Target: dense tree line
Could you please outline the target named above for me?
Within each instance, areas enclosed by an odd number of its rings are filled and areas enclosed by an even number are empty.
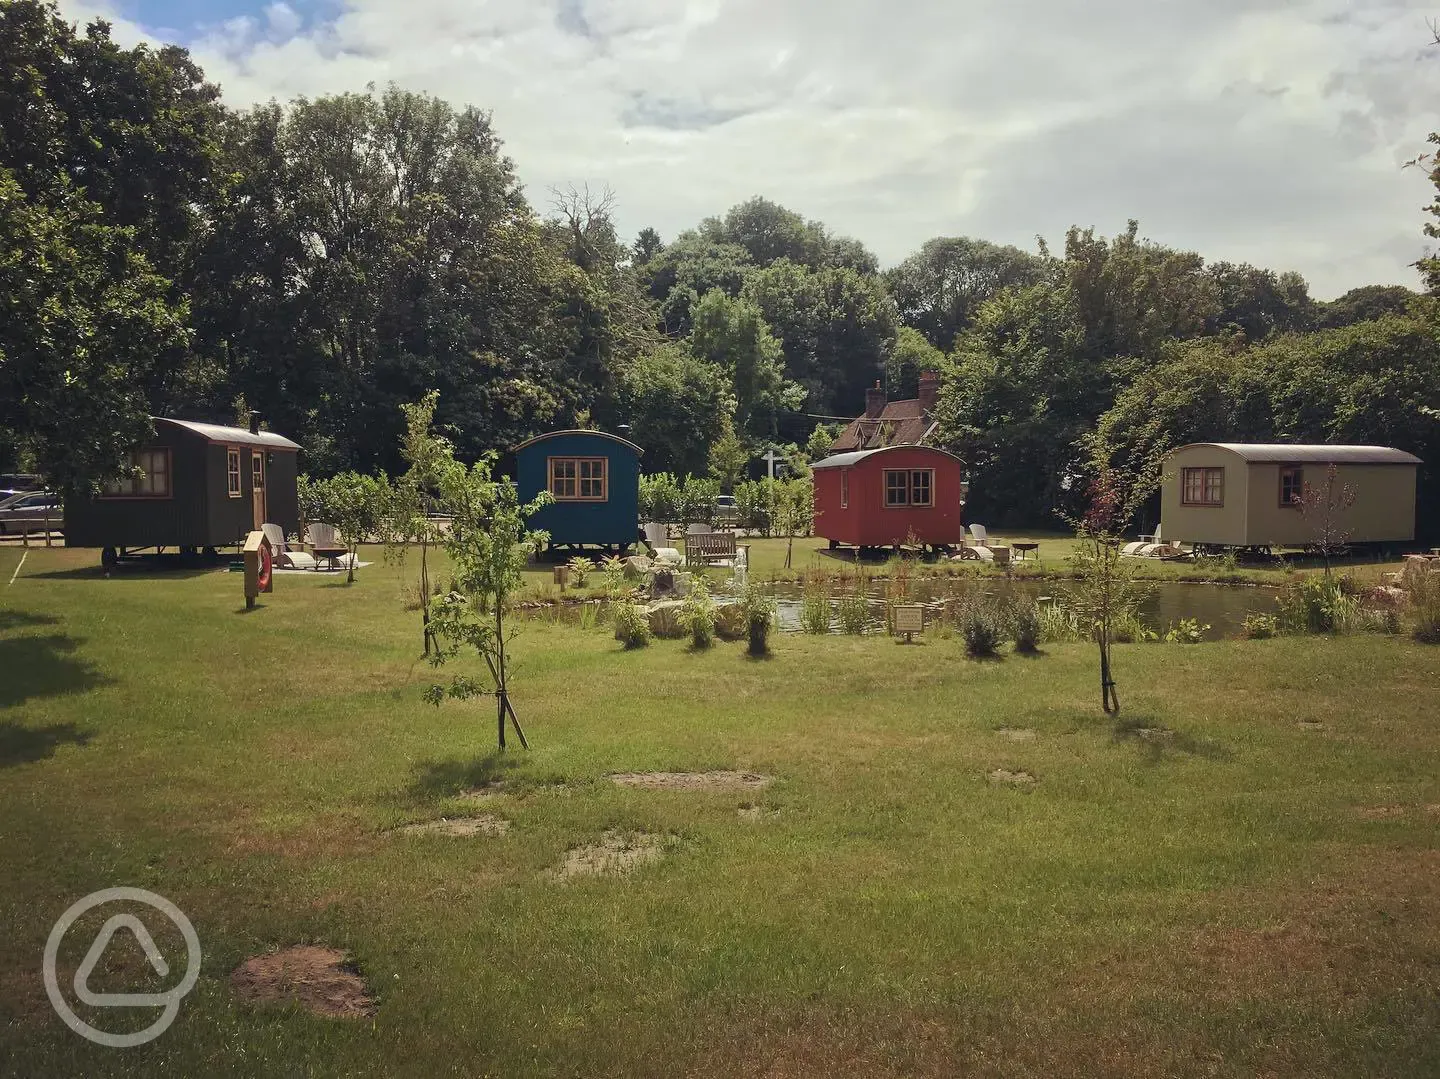
[[[1314,300],[1299,274],[1215,261],[1144,240],[1134,222],[1113,238],[1071,228],[1062,251],[1028,250],[969,237],[937,237],[885,272],[863,244],[758,196],[669,239],[648,227],[629,245],[616,235],[609,192],[559,190],[532,204],[486,112],[394,88],[229,109],[182,48],[118,47],[101,21],[78,31],[43,0],[10,0],[0,13],[0,315],[0,468],[29,463],[68,487],[97,482],[144,431],[149,413],[228,421],[252,408],[304,446],[310,472],[401,470],[402,405],[439,389],[435,423],[465,460],[544,430],[574,424],[625,425],[646,450],[646,470],[741,480],[753,455],[778,442],[825,450],[824,420],[860,413],[866,387],[882,379],[894,398],[913,395],[920,370],[941,371],[940,437],[969,464],[972,513],[993,523],[1047,523],[1084,486],[1088,440],[1097,429],[1126,455],[1196,439],[1339,439],[1397,444],[1440,466],[1436,303],[1402,286],[1365,286],[1328,303]],[[1426,288],[1440,287],[1434,260],[1420,260]]]

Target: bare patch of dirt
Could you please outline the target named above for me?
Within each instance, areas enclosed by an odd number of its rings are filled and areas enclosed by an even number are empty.
[[[523,787],[517,787],[504,780],[495,780],[481,786],[461,791],[455,797],[463,801],[481,803],[489,802],[505,797],[524,798],[533,794],[555,794],[568,795],[573,791],[566,783],[552,783]]]
[[[376,1005],[364,981],[344,952],[323,946],[301,945],[248,959],[231,974],[231,985],[241,999],[254,1004],[294,1003],[317,1015],[340,1018],[364,1018],[374,1014]]]
[[[1324,730],[1326,725],[1323,722],[1310,720],[1303,720],[1296,723],[1297,727],[1303,730],[1315,731]]]
[[[616,785],[634,788],[658,790],[709,791],[752,790],[764,789],[774,781],[774,777],[757,773],[734,771],[714,771],[705,773],[683,772],[615,773],[607,777]]]
[[[1391,819],[1404,816],[1407,808],[1397,805],[1389,805],[1386,806],[1359,807],[1358,812],[1363,819],[1374,820]]]
[[[997,729],[997,733],[1004,739],[1011,742],[1025,742],[1034,741],[1038,736],[1038,731],[1028,728],[1020,728],[1002,727]]]
[[[1027,771],[1014,771],[998,768],[989,772],[987,777],[992,784],[1003,785],[1009,785],[1019,787],[1031,787],[1038,782],[1037,778]]]
[[[769,808],[757,805],[750,805],[737,808],[737,815],[744,821],[756,823],[778,818],[780,810],[773,808]]]
[[[546,872],[554,879],[565,880],[586,876],[624,874],[641,865],[658,862],[664,855],[663,836],[647,833],[629,833],[608,829],[597,843],[568,850],[560,864]]]
[[[411,835],[437,835],[454,837],[503,836],[509,831],[511,824],[509,820],[489,815],[481,815],[476,817],[446,818],[410,824],[395,830],[396,834]]]

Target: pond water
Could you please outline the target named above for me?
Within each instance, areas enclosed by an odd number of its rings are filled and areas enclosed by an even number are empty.
[[[1137,611],[1142,622],[1149,628],[1161,633],[1173,623],[1189,618],[1211,627],[1204,635],[1209,641],[1242,637],[1244,619],[1253,613],[1275,614],[1276,590],[1269,588],[1162,582],[1149,585]],[[995,597],[1008,590],[1014,596],[1048,597],[1063,606],[1069,601],[1071,585],[1063,581],[992,583],[957,582],[949,578],[921,579],[911,582],[909,602],[925,605],[928,613],[940,610],[947,600],[981,591]],[[779,583],[775,585],[779,628],[785,631],[801,631],[801,586]],[[871,631],[878,631],[884,624],[886,601],[883,581],[867,590],[866,596],[871,610]]]

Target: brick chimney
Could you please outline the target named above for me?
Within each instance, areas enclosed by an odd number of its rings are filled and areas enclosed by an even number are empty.
[[[939,374],[934,371],[925,371],[920,374],[918,397],[921,408],[927,414],[933,411],[937,400],[940,384]]]
[[[866,391],[866,401],[865,418],[870,419],[879,419],[887,403],[887,396],[878,379],[874,386]]]

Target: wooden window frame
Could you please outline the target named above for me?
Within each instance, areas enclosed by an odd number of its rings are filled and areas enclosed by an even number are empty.
[[[1181,468],[1181,505],[1186,507],[1205,508],[1223,508],[1225,492],[1225,466],[1196,466]],[[1192,474],[1200,474],[1197,486],[1199,493],[1198,499],[1192,500],[1190,496],[1191,483],[1190,478]],[[1210,481],[1211,474],[1219,474],[1218,499],[1211,500],[1210,496],[1212,485]]]
[[[849,469],[843,467],[840,471],[840,509],[848,509],[849,501]]]
[[[1282,465],[1279,470],[1279,485],[1277,494],[1280,508],[1299,510],[1302,506],[1304,488],[1303,473],[1303,465]],[[1287,477],[1294,477],[1294,491],[1295,497],[1287,502],[1285,495]]]
[[[910,505],[914,508],[931,508],[935,505],[934,490],[935,484],[934,469],[910,469]],[[926,496],[924,501],[920,501],[917,496],[917,491],[923,485]],[[917,483],[917,478],[924,476],[923,484]]]
[[[931,468],[892,468],[882,470],[883,496],[883,504],[886,509],[934,508],[935,470]],[[925,476],[924,486],[927,490],[927,501],[919,502],[915,500],[916,489],[923,485],[915,483],[915,476]],[[903,501],[892,501],[891,496],[892,489],[903,492]],[[897,486],[892,484],[891,476],[903,476],[903,483]]]
[[[131,468],[142,467],[137,460],[141,455],[163,455],[165,462],[163,473],[166,480],[164,493],[134,493],[133,488],[136,479],[131,475],[124,482],[132,488],[129,492],[119,492],[103,491],[97,496],[97,500],[116,501],[128,501],[132,500],[149,501],[173,499],[173,453],[169,447],[156,447],[133,451],[129,454]]]
[[[237,499],[243,497],[243,485],[242,452],[239,447],[227,447],[226,452],[227,474],[227,489],[228,497]]]
[[[547,457],[547,488],[557,502],[575,502],[598,503],[608,502],[608,458],[585,456]],[[573,474],[563,478],[573,485],[573,494],[562,494],[556,487],[556,465],[573,465]],[[585,494],[586,484],[594,484],[599,482],[599,494]],[[598,465],[599,475],[585,475],[586,466],[594,467]]]

